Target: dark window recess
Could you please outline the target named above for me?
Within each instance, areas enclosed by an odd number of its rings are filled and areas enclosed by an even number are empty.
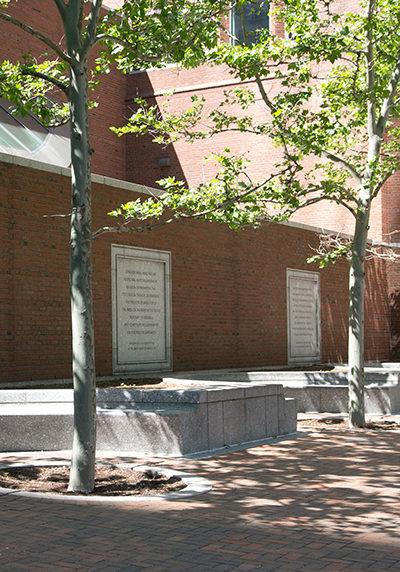
[[[265,0],[254,0],[233,8],[231,16],[231,34],[233,37],[233,43],[238,44],[250,45],[257,42],[259,36],[261,31],[269,28],[269,2]]]

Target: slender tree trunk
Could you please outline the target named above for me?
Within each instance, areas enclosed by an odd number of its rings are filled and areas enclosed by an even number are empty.
[[[349,322],[348,353],[349,371],[348,375],[349,393],[349,422],[351,427],[363,427],[365,423],[364,388],[364,307],[365,275],[365,255],[369,224],[369,206],[358,211],[356,222],[349,276]]]
[[[71,119],[72,192],[71,240],[70,245],[70,272],[72,333],[74,404],[74,431],[71,468],[69,486],[70,491],[89,493],[94,489],[95,452],[96,444],[96,400],[92,300],[91,277],[91,190],[90,149],[88,132],[87,81],[86,61],[82,62],[78,58],[71,64],[71,90],[70,97]]]

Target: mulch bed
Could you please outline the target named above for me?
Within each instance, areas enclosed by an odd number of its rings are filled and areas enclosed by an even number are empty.
[[[119,379],[111,380],[96,380],[96,387],[101,388],[121,387],[130,388],[146,386],[147,387],[162,386],[163,384],[162,378],[148,378],[134,379],[136,378],[128,379],[123,379]]]
[[[335,418],[323,418],[321,419],[312,419],[298,420],[298,427],[301,428],[311,428],[310,427],[322,430],[331,429],[349,429],[349,424],[347,419]],[[360,430],[400,430],[400,423],[394,420],[384,420],[381,419],[373,421],[367,421],[365,428]]]
[[[172,380],[168,381],[163,381],[162,378],[125,379],[119,379],[113,380],[96,380],[96,387],[105,389],[109,388],[130,389],[158,389],[181,389],[181,390],[199,387],[207,386],[207,382],[194,380],[193,382],[186,385]],[[68,383],[59,384],[55,383],[47,384],[40,384],[33,386],[28,386],[22,383],[18,387],[18,389],[72,389],[72,383]],[[1,394],[1,388],[0,386],[0,396]]]
[[[165,387],[162,378],[133,378],[129,379],[123,378],[118,378],[113,380],[96,380],[96,388],[133,388],[137,387],[144,388]],[[29,385],[22,383],[18,384],[18,389],[72,389],[72,380],[71,382],[51,383],[36,383],[33,385]]]
[[[208,387],[209,385],[205,380],[194,380],[186,384],[181,383],[173,380],[165,381],[161,378],[126,379],[120,379],[113,380],[96,380],[96,388],[101,388],[106,389],[110,388],[125,389],[145,389],[143,390],[176,389],[180,390],[195,389],[201,387]],[[54,383],[48,384],[40,384],[33,386],[26,386],[26,384],[21,383],[18,387],[18,389],[32,390],[37,389],[72,389],[72,383],[68,383],[58,384]],[[2,388],[0,386],[0,397]]]
[[[177,476],[167,477],[161,471],[155,470],[140,471],[127,467],[110,466],[96,466],[96,478],[94,495],[113,496],[148,495],[160,495],[170,492],[174,492],[184,489],[187,485]],[[69,466],[38,466],[36,467],[13,467],[0,470],[0,487],[33,492],[56,493],[63,495],[71,495],[76,494],[67,491],[69,476]]]

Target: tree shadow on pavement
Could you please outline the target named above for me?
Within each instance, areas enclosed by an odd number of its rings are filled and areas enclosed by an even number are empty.
[[[147,501],[124,504],[68,504],[57,501],[28,500],[9,496],[1,498],[3,506],[1,520],[7,531],[8,551],[1,550],[4,563],[13,562],[23,567],[28,554],[43,566],[49,562],[72,569],[121,570],[222,570],[373,570],[400,569],[400,528],[399,483],[400,432],[335,431],[316,433],[300,433],[299,437],[205,459],[171,459],[154,462],[206,477],[214,484],[211,493],[182,501]],[[126,456],[119,458],[133,463],[136,459]],[[16,560],[6,560],[13,554]]]

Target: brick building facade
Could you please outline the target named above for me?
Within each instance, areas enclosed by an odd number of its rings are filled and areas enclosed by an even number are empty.
[[[212,223],[189,222],[138,235],[103,235],[94,241],[94,300],[97,374],[112,375],[112,339],[111,244],[121,244],[171,252],[172,274],[172,308],[173,370],[179,370],[276,365],[288,363],[287,269],[319,273],[320,293],[321,362],[346,360],[347,294],[347,264],[341,263],[322,271],[305,263],[312,245],[318,244],[318,233],[300,224],[264,225],[259,229],[236,233]],[[70,378],[71,358],[68,269],[69,219],[48,216],[68,212],[70,199],[68,170],[53,166],[0,153],[0,232],[2,248],[0,254],[0,312],[2,323],[0,330],[0,382],[14,382],[27,380]],[[93,228],[109,223],[106,213],[114,207],[146,191],[145,186],[155,187],[157,178],[173,174],[194,184],[210,174],[201,161],[210,149],[210,142],[191,146],[181,143],[164,150],[144,138],[117,138],[109,129],[109,125],[121,125],[126,117],[133,97],[138,95],[161,102],[165,89],[175,88],[172,104],[176,109],[185,107],[190,95],[201,91],[212,106],[221,96],[223,89],[235,83],[225,70],[205,67],[190,71],[179,71],[173,68],[124,76],[114,72],[105,78],[96,94],[100,105],[91,112],[91,138],[94,149]],[[400,322],[398,308],[398,267],[378,261],[368,263],[366,359],[388,360],[396,357]],[[396,229],[398,210],[395,195],[397,181],[394,177],[374,208],[372,235],[377,238]],[[61,32],[54,27],[57,17],[51,10],[52,2],[32,1],[11,6],[17,16],[51,34],[59,42]],[[297,221],[315,226],[350,231],[350,221],[328,204],[322,216],[310,210],[298,216]],[[254,169],[265,172],[272,157],[257,139],[240,135],[228,138],[231,148],[238,151],[251,150]],[[1,49],[1,58],[16,58],[26,51],[27,38],[23,33],[0,24],[0,33],[8,39]],[[162,167],[159,160],[169,156],[170,166]],[[222,136],[212,144],[226,146]],[[32,42],[32,51],[39,51],[40,46]]]

